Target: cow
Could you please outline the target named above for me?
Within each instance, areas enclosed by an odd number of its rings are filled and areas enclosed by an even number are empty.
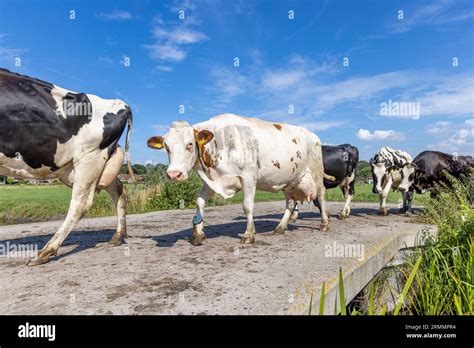
[[[328,231],[328,218],[326,212],[324,177],[332,178],[324,174],[320,139],[314,134],[303,128],[282,123],[274,123],[233,114],[221,114],[201,123],[191,125],[183,121],[173,122],[169,131],[165,136],[153,136],[146,142],[151,149],[166,149],[169,159],[167,177],[170,182],[185,181],[191,169],[195,171],[203,183],[197,202],[197,210],[193,220],[193,237],[191,241],[193,245],[200,245],[205,238],[204,229],[204,208],[207,201],[216,193],[225,199],[230,198],[240,190],[244,191],[243,208],[247,218],[246,230],[240,242],[248,245],[255,241],[255,228],[253,219],[254,199],[256,189],[273,192],[283,191],[286,201],[286,208],[282,219],[273,232],[279,234],[285,233],[291,213],[290,202],[317,199],[321,207],[321,230]]]
[[[125,151],[130,171],[130,162],[128,151],[132,121],[132,114],[128,105],[120,100],[106,100],[91,94],[73,92],[41,80],[0,69],[0,175],[19,177],[29,179],[58,179],[68,186],[72,188],[72,196],[67,216],[57,232],[42,249],[35,258],[28,261],[28,265],[33,266],[48,262],[50,257],[57,255],[58,249],[79,220],[92,206],[95,191],[105,189],[112,198],[116,207],[118,220],[117,228],[108,245],[113,246],[120,245],[126,237],[125,196],[123,184],[116,178],[124,159],[124,150],[117,144],[128,123]]]
[[[415,157],[411,165],[404,167],[402,173],[402,180],[400,185],[404,190],[413,189],[418,193],[422,193],[427,190],[431,191],[431,197],[436,196],[435,188],[435,184],[443,183],[449,185],[450,183],[447,179],[444,173],[446,172],[458,179],[463,175],[468,177],[471,173],[471,169],[474,168],[474,158],[471,156],[461,156],[451,155],[437,151],[423,151]]]
[[[345,219],[350,215],[351,211],[350,204],[355,193],[355,173],[358,161],[359,161],[359,153],[357,147],[347,144],[337,145],[338,146],[322,145],[322,149],[324,170],[325,173],[335,178],[335,180],[324,179],[324,185],[326,189],[340,187],[345,197],[345,204],[339,216],[340,219]],[[292,221],[296,221],[298,214],[298,205],[296,204],[290,220]],[[314,199],[314,204],[318,207],[318,201]]]
[[[381,148],[369,162],[371,166],[373,181],[373,192],[379,194],[380,202],[380,209],[379,213],[382,215],[387,215],[388,213],[386,202],[390,189],[398,190],[402,193],[403,205],[399,212],[409,216],[411,213],[411,203],[413,196],[413,190],[404,188],[399,186],[401,182],[403,168],[410,164],[413,161],[411,155],[403,151],[394,149],[386,146]]]

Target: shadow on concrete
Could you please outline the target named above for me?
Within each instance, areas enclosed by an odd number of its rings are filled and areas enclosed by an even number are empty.
[[[113,229],[104,229],[106,230],[92,231],[72,231],[59,249],[60,255],[51,258],[51,261],[59,260],[65,257],[82,251],[94,247],[98,244],[108,242],[116,231]],[[53,236],[53,234],[48,234],[46,235],[17,238],[14,239],[0,240],[0,244],[7,245],[8,242],[11,245],[37,245],[38,251],[40,251]],[[71,250],[61,254],[61,249],[71,245],[78,245]]]

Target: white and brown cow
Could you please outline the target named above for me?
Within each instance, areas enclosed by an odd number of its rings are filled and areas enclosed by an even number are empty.
[[[118,220],[117,229],[108,245],[120,245],[126,236],[125,207],[125,197],[123,186],[117,177],[124,158],[124,151],[118,146],[118,142],[128,122],[126,146],[127,158],[132,116],[130,108],[122,100],[106,100],[90,94],[72,92],[46,82],[0,69],[0,175],[19,177],[30,179],[58,179],[72,188],[72,197],[66,218],[57,232],[38,254],[37,258],[29,261],[29,265],[37,265],[47,262],[52,255],[56,255],[60,246],[79,220],[91,208],[95,190],[104,189],[110,194],[116,205]]]
[[[254,198],[256,189],[274,192],[283,190],[286,200],[286,209],[283,217],[274,233],[285,233],[291,213],[289,201],[307,201],[318,199],[321,209],[321,230],[328,230],[328,220],[326,212],[324,178],[321,143],[318,137],[304,128],[280,123],[272,123],[254,118],[249,118],[231,114],[223,114],[192,126],[185,122],[174,122],[166,136],[154,136],[148,140],[148,146],[154,149],[166,149],[170,162],[167,172],[168,180],[173,181],[183,181],[187,179],[189,170],[193,169],[201,178],[203,185],[197,201],[197,212],[193,220],[194,229],[192,243],[197,246],[204,240],[203,221],[205,204],[215,192],[225,198],[229,198],[242,189],[244,195],[243,208],[247,218],[247,226],[241,243],[253,243],[255,239],[255,228],[253,218]]]

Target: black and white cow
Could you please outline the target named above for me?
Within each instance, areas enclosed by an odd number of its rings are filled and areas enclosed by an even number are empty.
[[[474,168],[474,158],[471,156],[461,156],[451,155],[437,151],[424,151],[415,157],[411,165],[405,167],[402,172],[402,181],[400,186],[406,189],[410,188],[416,190],[418,194],[430,189],[433,197],[434,193],[434,187],[436,183],[444,183],[450,185],[444,174],[446,172],[458,179],[463,175],[467,176],[471,174],[471,169]]]
[[[345,204],[339,216],[342,219],[347,218],[351,212],[350,204],[355,193],[355,173],[358,161],[359,161],[359,153],[358,148],[349,144],[336,145],[338,146],[323,145],[322,148],[324,171],[327,175],[335,178],[335,180],[324,179],[324,185],[326,189],[340,187],[345,197]],[[291,220],[296,221],[298,214],[298,206],[296,203],[292,215]],[[313,200],[314,204],[319,207],[318,200]]]
[[[56,178],[72,188],[72,197],[68,213],[65,220],[57,232],[38,254],[37,258],[29,261],[29,265],[37,265],[47,262],[52,255],[56,255],[60,246],[79,220],[91,208],[95,190],[104,189],[110,194],[116,205],[118,220],[117,229],[108,245],[120,245],[127,236],[125,216],[125,197],[122,183],[116,179],[124,159],[124,151],[117,144],[128,122],[126,153],[128,159],[128,146],[132,121],[132,113],[127,104],[120,100],[106,100],[90,94],[76,93],[37,79],[0,69],[0,175],[19,177],[30,179],[51,179]]]
[[[380,202],[380,215],[387,215],[388,213],[386,202],[390,189],[402,191],[403,205],[399,212],[403,212],[407,215],[411,215],[411,203],[413,196],[413,190],[400,187],[400,185],[402,178],[402,172],[403,168],[412,162],[412,157],[406,152],[388,147],[382,147],[370,161],[373,179],[373,192],[379,194]]]

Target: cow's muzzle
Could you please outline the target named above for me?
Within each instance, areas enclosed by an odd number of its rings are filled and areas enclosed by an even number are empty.
[[[168,171],[167,173],[167,177],[169,181],[182,181],[186,179],[185,176],[182,171],[174,170],[176,171]]]

